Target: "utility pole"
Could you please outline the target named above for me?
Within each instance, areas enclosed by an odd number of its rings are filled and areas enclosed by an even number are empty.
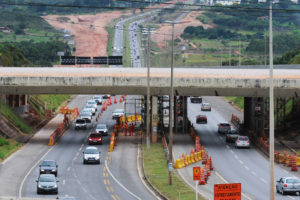
[[[147,136],[146,142],[147,144],[147,153],[149,153],[150,145],[150,26],[148,30],[148,34],[147,55],[147,105],[147,120],[146,124],[147,128],[146,132]]]
[[[269,124],[270,122],[269,132],[270,130],[269,137],[269,141],[270,143],[269,148],[270,159],[269,157],[270,165],[270,200],[274,200],[275,198],[275,193],[274,174],[274,104],[273,85],[273,41],[272,22],[272,1],[270,1],[269,16],[269,56],[270,72],[269,76],[270,76],[269,80],[270,86],[269,90],[270,102],[269,107],[270,105],[269,111],[270,119]]]
[[[230,55],[229,60],[229,66],[231,66],[231,46],[229,44],[229,57]]]

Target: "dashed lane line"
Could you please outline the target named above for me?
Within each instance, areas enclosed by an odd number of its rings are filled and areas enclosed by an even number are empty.
[[[253,171],[250,172],[255,176],[257,176],[257,174]]]
[[[140,198],[134,194],[130,191],[116,179],[111,172],[108,166],[107,161],[106,159],[105,161],[105,166],[109,174],[115,181],[117,183],[127,192],[135,198],[139,200],[141,200],[141,198]]]
[[[240,158],[236,155],[234,155],[236,159],[238,159]]]
[[[261,181],[265,183],[267,183],[267,181],[265,179],[261,178],[260,179]]]
[[[65,186],[66,180],[63,180],[62,184],[63,182],[63,186],[64,184]]]
[[[245,163],[241,160],[238,161],[242,164],[243,164]]]
[[[70,171],[71,167],[69,167],[68,166],[67,171]]]
[[[246,166],[245,167],[244,165],[245,169],[250,170],[250,168]]]
[[[226,147],[228,150],[230,148],[227,144]]]
[[[294,197],[288,196],[287,197],[291,199],[296,199]]]

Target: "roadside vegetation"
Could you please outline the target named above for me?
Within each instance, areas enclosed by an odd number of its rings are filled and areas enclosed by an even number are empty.
[[[28,134],[32,133],[32,130],[21,117],[14,112],[11,108],[7,106],[0,100],[0,107],[1,107],[0,111],[2,116],[4,117],[12,124],[16,127],[18,128],[24,133]]]
[[[239,108],[242,110],[244,110],[244,97],[237,97],[231,96],[233,97],[225,97],[228,101],[233,103],[234,104]]]
[[[147,152],[146,145],[143,145],[144,167],[145,173],[148,179],[155,188],[159,188],[159,191],[170,200],[178,200],[180,195],[180,200],[189,200],[195,198],[195,192],[187,185],[182,181],[176,173],[177,172],[173,173],[173,180],[172,185],[168,185],[168,167],[166,163],[166,160],[163,149],[161,144],[157,143],[152,143],[150,147],[150,153],[145,153]],[[199,200],[203,199],[199,195]]]
[[[0,137],[0,161],[2,161],[14,152],[21,147],[22,144],[10,139],[6,139],[1,136]]]

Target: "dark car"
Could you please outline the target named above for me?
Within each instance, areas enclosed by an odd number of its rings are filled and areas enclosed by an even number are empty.
[[[89,144],[102,144],[102,135],[101,133],[93,132],[92,132],[89,137],[88,142],[89,140]]]
[[[227,132],[226,135],[226,142],[235,142],[235,141],[238,137],[239,136],[239,132],[236,130],[231,130]]]
[[[231,125],[228,123],[221,123],[219,124],[218,125],[218,133],[222,133],[225,134],[229,131],[231,130]]]
[[[37,194],[46,193],[51,193],[58,194],[58,187],[57,182],[59,182],[55,177],[53,174],[41,174],[37,180],[36,179],[37,185]]]
[[[190,97],[191,104],[192,103],[202,103],[202,97],[197,96],[194,96]]]
[[[198,115],[196,118],[196,123],[199,124],[204,124],[202,123],[207,124],[207,119],[206,115]]]
[[[58,166],[54,160],[45,160],[39,165],[40,169],[40,174],[54,174],[56,177],[58,173]]]

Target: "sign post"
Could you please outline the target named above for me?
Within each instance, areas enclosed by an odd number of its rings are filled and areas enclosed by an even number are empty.
[[[201,173],[200,169],[201,171],[200,167],[193,167],[193,180],[195,181],[196,195],[196,200],[198,200],[198,186],[197,181],[200,181],[200,177]]]
[[[235,200],[241,200],[241,183],[231,183],[229,184],[215,184],[214,187],[214,200],[224,200],[228,199]]]

